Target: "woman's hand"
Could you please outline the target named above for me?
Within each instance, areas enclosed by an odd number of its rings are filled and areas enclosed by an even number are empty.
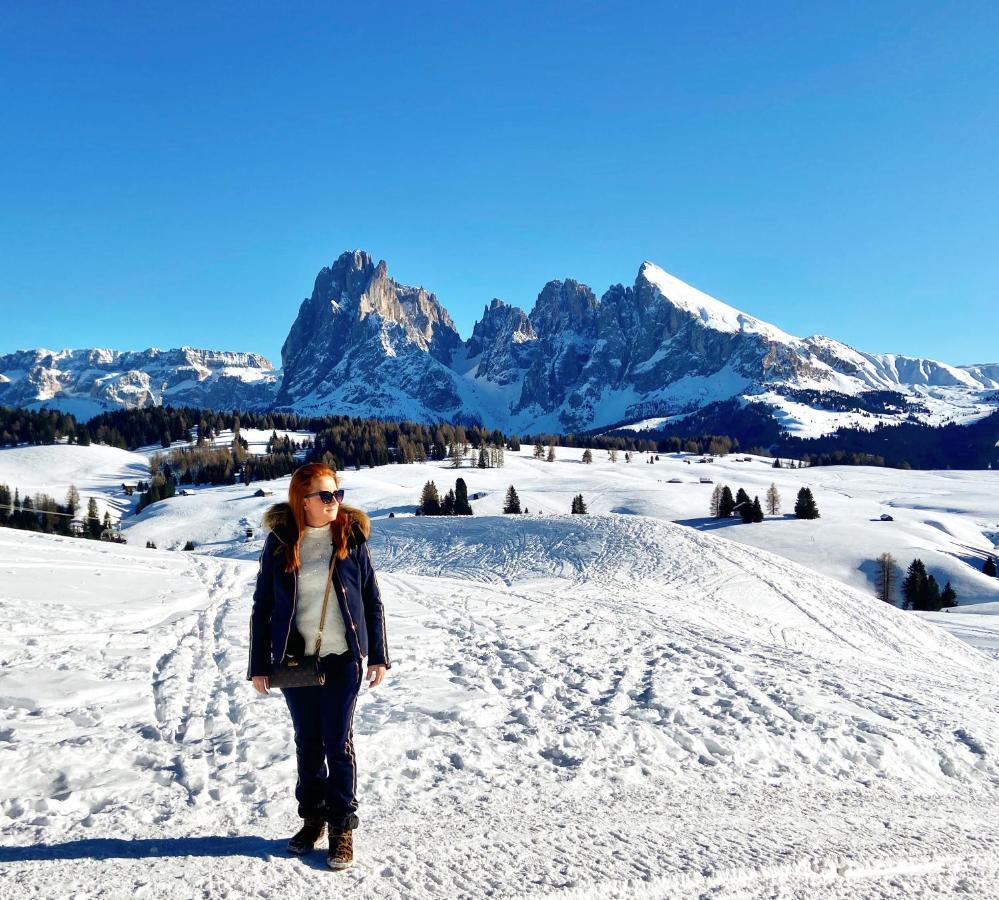
[[[253,686],[258,693],[262,695],[268,694],[269,684],[269,676],[252,676],[252,682]]]
[[[367,670],[368,687],[373,688],[379,685],[382,681],[385,675],[386,669],[385,665],[368,665]]]

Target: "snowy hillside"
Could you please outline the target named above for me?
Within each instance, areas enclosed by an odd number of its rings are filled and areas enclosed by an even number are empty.
[[[185,897],[305,896],[341,890],[353,897],[883,897],[958,890],[975,897],[995,896],[999,848],[991,823],[999,791],[996,663],[938,629],[778,557],[666,522],[630,515],[515,517],[483,515],[468,519],[381,518],[375,522],[372,549],[388,611],[393,668],[382,687],[361,692],[355,723],[362,825],[356,833],[357,868],[334,876],[316,858],[288,859],[281,848],[294,823],[294,750],[281,697],[255,698],[245,680],[247,619],[257,561],[140,549],[0,530],[3,728],[0,732],[1,897]],[[389,494],[394,467],[362,474]],[[357,493],[376,490],[350,479]]]
[[[566,512],[574,495],[581,492],[591,512],[634,514],[681,523],[778,554],[862,591],[874,591],[873,558],[889,551],[903,567],[918,555],[941,584],[951,580],[963,609],[981,614],[999,611],[999,581],[980,574],[984,557],[999,548],[999,518],[994,499],[999,490],[999,472],[929,472],[860,467],[771,468],[769,459],[733,455],[702,465],[697,456],[663,455],[655,465],[646,464],[647,455],[636,454],[631,463],[610,464],[604,451],[596,451],[592,465],[582,465],[580,449],[558,448],[554,464],[534,460],[528,447],[519,453],[505,452],[506,465],[501,469],[452,468],[444,462],[347,471],[343,479],[353,501],[377,518],[411,515],[425,481],[433,480],[444,493],[459,475],[465,479],[476,515],[501,513],[505,489],[513,483],[530,514]],[[138,497],[125,497],[120,486],[147,476],[146,460],[158,447],[144,448],[132,454],[112,448],[57,445],[0,449],[0,483],[49,493],[61,501],[70,482],[76,484],[84,499],[97,496],[100,512],[110,509],[114,518],[123,513],[122,526],[131,545],[143,546],[150,539],[161,549],[179,548],[192,539],[202,553],[252,556],[252,544],[246,544],[246,529],[258,529],[264,509],[274,498],[252,498],[258,485],[281,497],[286,493],[288,478],[246,487],[195,487],[192,494],[154,505],[138,516],[130,516]],[[701,476],[763,498],[773,482],[782,496],[781,514],[758,525],[708,519],[708,503],[713,484],[700,484]],[[809,485],[819,502],[820,520],[796,521],[791,514],[796,492]],[[269,433],[243,430],[253,452],[264,452]],[[300,443],[308,434],[288,432],[289,438]],[[892,514],[894,522],[879,521],[882,513]],[[227,443],[231,435],[221,434],[218,443]],[[952,613],[943,620],[955,627]]]
[[[86,446],[61,444],[0,448],[0,482],[8,485],[13,493],[15,487],[20,490],[21,496],[46,493],[62,505],[70,485],[75,485],[81,496],[83,513],[90,498],[96,498],[100,517],[108,510],[115,520],[134,509],[138,496],[127,497],[121,489],[122,483],[133,484],[149,477],[148,458],[143,453],[126,451],[118,448],[94,444]]]
[[[592,465],[581,463],[581,449],[558,448],[554,464],[532,459],[531,447],[517,453],[506,451],[503,469],[451,468],[448,463],[436,462],[344,472],[342,481],[351,499],[377,519],[412,514],[425,482],[432,479],[443,494],[460,475],[466,482],[475,515],[499,515],[507,487],[513,483],[529,515],[567,513],[574,495],[582,492],[590,513],[623,513],[673,521],[776,553],[862,591],[873,591],[873,558],[888,551],[904,566],[918,555],[942,584],[950,579],[964,604],[999,602],[999,580],[981,575],[981,563],[999,541],[999,513],[992,498],[999,492],[999,472],[921,472],[862,467],[771,468],[770,460],[732,455],[709,464],[696,463],[697,456],[661,456],[659,463],[647,464],[647,455],[636,454],[631,463],[609,463],[605,451],[595,451]],[[238,486],[194,489],[194,496],[175,498],[123,523],[132,544],[154,540],[158,547],[182,546],[190,538],[205,552],[229,554],[244,540],[244,528],[257,526],[271,498],[252,498],[252,489]],[[702,476],[764,498],[768,486],[775,482],[782,497],[781,514],[758,525],[743,525],[738,519],[714,520],[707,517],[712,484],[699,483]],[[801,486],[811,486],[823,517],[812,522],[792,518],[794,499]],[[288,478],[259,483],[280,498],[286,495]],[[881,513],[892,514],[894,522],[880,522]],[[3,477],[4,453],[0,451],[0,481]]]
[[[89,498],[96,499],[100,518],[107,511],[125,527],[131,524],[130,516],[138,504],[138,494],[127,495],[122,489],[122,484],[133,485],[149,478],[149,457],[166,452],[159,444],[128,451],[104,445],[86,445],[51,444],[14,447],[0,447],[0,482],[19,489],[22,496],[45,492],[59,503],[64,503],[69,486],[75,486],[81,497],[81,512],[85,512]],[[273,432],[259,429],[241,429],[241,436],[247,441],[250,454],[261,455],[267,453],[267,442]],[[299,443],[313,439],[311,433],[277,430],[278,436]],[[232,442],[232,432],[223,430],[215,440],[217,446],[226,446]],[[171,450],[194,446],[191,441],[174,441]],[[163,510],[151,511],[147,515],[157,514]]]

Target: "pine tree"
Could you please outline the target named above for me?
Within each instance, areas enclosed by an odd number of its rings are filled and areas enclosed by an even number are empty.
[[[472,511],[468,499],[466,482],[462,478],[458,478],[455,483],[454,494],[455,497],[454,510],[455,515],[472,515]]]
[[[75,485],[71,484],[67,492],[65,504],[70,515],[75,515],[81,501],[80,495]]]
[[[571,508],[570,512],[573,514],[587,514],[587,509],[582,494],[578,494],[574,496],[571,504]]]
[[[996,577],[997,573],[997,566],[995,558],[990,556],[985,559],[982,569],[983,574],[992,577]]]
[[[782,468],[779,458],[775,458],[774,462],[772,466],[774,468]]]
[[[752,523],[753,519],[753,508],[751,500],[747,500],[737,503],[736,508],[743,523],[746,524]]]
[[[608,458],[609,462],[613,463],[617,463],[617,452],[616,448],[611,448],[608,452]]]
[[[37,516],[35,513],[35,506],[30,496],[25,496],[21,503],[20,528],[31,531],[41,531],[41,527]]]
[[[780,514],[781,498],[775,484],[772,482],[766,493],[766,501],[767,511],[772,515],[776,515]]]
[[[938,611],[941,607],[942,598],[940,588],[938,582],[931,573],[927,578],[924,596],[922,600],[922,606],[916,608],[926,611]]]
[[[422,492],[419,510],[422,515],[441,515],[441,507],[439,495],[434,481],[426,481]]]
[[[544,456],[544,447],[539,438],[534,444],[533,453],[533,458],[538,459],[542,459]]]
[[[554,445],[549,445],[547,449],[547,454],[546,461],[551,462],[555,461],[555,450]]]
[[[91,497],[88,502],[86,525],[87,530],[91,538],[96,539],[100,537],[101,527],[97,503],[95,498]]]
[[[508,489],[505,498],[503,510],[503,514],[519,514],[521,511],[519,498],[512,484]]]
[[[752,512],[751,521],[754,523],[760,523],[764,521],[764,514],[758,496],[754,496],[752,507]]]
[[[441,503],[441,515],[449,516],[455,514],[455,494],[453,489],[449,489],[445,495]]]
[[[940,597],[942,608],[950,608],[958,606],[957,596],[949,580],[947,581]]]
[[[798,493],[794,509],[795,516],[800,519],[816,519],[820,517],[819,512],[810,489],[806,487],[802,487]]]
[[[631,455],[630,451],[625,451],[624,454],[624,459],[625,463],[630,463],[631,459]]]
[[[483,469],[488,467],[486,450],[483,446],[479,451],[477,467]]]
[[[919,558],[912,560],[902,584],[903,608],[908,609],[920,609],[926,593],[927,573],[924,565]]]
[[[592,455],[591,450],[587,447],[582,455],[582,462],[585,464],[592,464]]]
[[[750,499],[748,494],[744,488],[739,488],[736,494],[735,498],[735,502],[737,506],[743,503],[749,503]]]
[[[461,467],[464,457],[464,447],[459,443],[456,440],[449,449],[449,458],[451,463],[451,467]]]
[[[723,485],[721,496],[719,503],[719,518],[726,518],[731,517],[736,504],[730,489],[727,485]]]
[[[709,511],[709,515],[714,518],[719,518],[719,513],[720,503],[722,492],[722,484],[716,484],[713,489],[710,500]]]
[[[875,578],[877,595],[882,601],[894,605],[894,596],[895,588],[900,572],[899,568],[892,554],[884,551],[876,560]]]

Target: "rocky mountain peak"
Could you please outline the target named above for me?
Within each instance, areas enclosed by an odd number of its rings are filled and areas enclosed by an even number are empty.
[[[400,284],[390,277],[384,260],[375,264],[367,251],[355,250],[342,253],[332,265],[321,270],[316,279],[312,296],[304,301],[282,349],[283,381],[277,404],[291,403],[304,396],[331,396],[335,394],[337,381],[349,376],[362,359],[411,357],[414,352],[446,364],[461,341],[449,314],[436,297],[422,288]]]
[[[571,279],[549,281],[542,290],[529,316],[531,323],[540,338],[547,338],[568,331],[584,334],[593,332],[599,302],[593,292],[588,286]]]

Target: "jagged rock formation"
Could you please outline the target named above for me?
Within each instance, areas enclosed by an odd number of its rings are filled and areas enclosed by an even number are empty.
[[[456,376],[448,367],[454,351],[463,344],[446,310],[425,290],[402,285],[389,278],[384,261],[375,265],[367,252],[357,251],[342,254],[333,265],[319,271],[311,297],[304,300],[282,349],[283,379],[275,406],[305,412],[355,413],[364,408],[368,415],[435,417],[460,413],[461,397],[455,385]]]
[[[258,354],[184,348],[130,352],[105,349],[82,349],[51,351],[43,349],[18,351],[0,357],[0,405],[30,408],[56,407],[86,418],[107,410],[169,404],[221,409],[268,409],[273,401],[277,377],[269,361]]]
[[[185,349],[128,354],[102,350],[26,351],[0,358],[0,403],[25,406],[85,399],[99,408],[169,402],[208,406],[478,423],[518,432],[571,432],[685,415],[716,401],[764,402],[776,408],[789,427],[805,431],[873,421],[895,421],[911,414],[926,421],[970,420],[990,412],[999,402],[999,364],[958,367],[931,360],[862,352],[824,336],[799,338],[696,290],[650,262],[643,263],[632,286],[612,285],[599,299],[589,287],[569,279],[546,283],[530,313],[494,298],[464,342],[435,294],[393,281],[383,260],[376,264],[364,250],[346,252],[318,273],[311,296],[303,301],[282,349],[281,381],[260,356]],[[828,408],[850,409],[842,399],[872,391],[892,393],[874,418],[859,405],[848,415],[829,417]]]

